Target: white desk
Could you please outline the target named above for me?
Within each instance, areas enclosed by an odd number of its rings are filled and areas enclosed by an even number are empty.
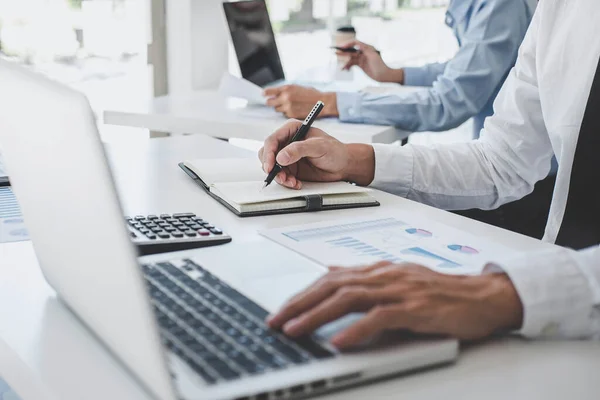
[[[221,138],[242,138],[262,141],[286,121],[285,117],[275,112],[270,108],[258,106],[248,106],[245,100],[224,97],[216,92],[207,90],[194,92],[187,95],[176,95],[159,97],[143,105],[134,105],[118,110],[108,110],[104,112],[104,122],[107,124],[148,129],[152,131],[171,133],[199,133]],[[343,142],[368,143],[390,143],[408,137],[409,133],[390,126],[340,123],[337,119],[328,118],[319,120],[313,125],[322,129]]]
[[[124,369],[63,305],[43,279],[30,242],[0,245],[0,374],[24,400],[151,400]],[[321,397],[326,400],[381,399],[441,400],[526,399],[563,400],[569,398],[580,400],[597,400],[600,392],[600,342],[529,342],[518,339],[502,339],[463,349],[456,365],[411,375]],[[323,220],[353,217],[357,210],[350,210],[241,219],[235,216],[205,194],[177,167],[177,162],[185,158],[236,156],[254,158],[254,154],[201,135],[193,135],[151,140],[141,145],[131,144],[109,148],[126,212],[132,214],[189,211],[208,216],[233,236],[234,241],[226,246],[214,247],[209,251],[229,252],[237,246],[257,245],[266,240],[255,232],[259,229]],[[540,242],[384,193],[376,193],[382,207],[361,210],[366,214],[385,215],[393,207],[421,213],[444,223],[458,225],[479,235],[491,237],[514,249],[526,249],[541,246]]]

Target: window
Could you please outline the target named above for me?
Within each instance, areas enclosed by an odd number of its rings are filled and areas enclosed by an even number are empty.
[[[16,62],[43,73],[86,94],[96,114],[100,117],[107,106],[116,107],[120,104],[145,101],[152,97],[152,88],[150,70],[147,65],[146,49],[148,40],[148,2],[144,0],[0,0],[0,57]],[[111,131],[111,127],[103,127],[102,133]]]

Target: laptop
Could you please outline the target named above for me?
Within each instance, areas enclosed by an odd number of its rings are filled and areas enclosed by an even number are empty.
[[[456,340],[401,341],[397,338],[385,345],[377,340],[363,349],[341,354],[324,340],[328,329],[332,334],[344,321],[325,327],[320,334],[294,340],[268,328],[263,321],[267,314],[276,310],[284,301],[323,273],[324,268],[272,242],[231,245],[138,258],[123,220],[123,213],[89,103],[83,95],[12,64],[0,60],[0,107],[4,112],[0,122],[0,150],[11,173],[11,182],[21,206],[38,260],[46,280],[64,302],[142,384],[153,397],[161,400],[290,399],[310,396],[388,376],[426,367],[450,363],[457,357],[458,345]]]
[[[285,83],[285,77],[266,3],[262,0],[252,0],[248,1],[224,2],[223,7],[230,32],[232,41],[239,65],[241,74],[243,78],[261,87],[278,86]]]

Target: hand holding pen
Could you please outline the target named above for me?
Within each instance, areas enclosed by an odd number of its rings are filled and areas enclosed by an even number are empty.
[[[265,173],[271,174],[277,163],[282,169],[275,178],[278,184],[293,189],[302,189],[303,181],[318,182],[333,182],[346,180],[368,185],[367,179],[362,179],[355,175],[355,169],[364,170],[370,170],[362,165],[369,156],[373,158],[373,147],[367,145],[345,144],[315,127],[309,128],[303,140],[290,141],[304,123],[296,120],[290,120],[265,140],[264,145],[258,153]],[[358,158],[353,159],[351,155],[358,151]]]
[[[324,102],[318,101],[315,105],[302,124],[298,128],[296,132],[292,137],[289,143],[292,143],[303,140],[310,129],[313,123],[316,119],[324,107]],[[274,167],[270,171],[264,182],[265,182],[263,189],[267,187],[282,170],[283,168],[279,163],[275,163]]]
[[[353,40],[337,48],[337,54],[344,54],[349,56],[349,60],[341,69],[348,70],[355,65],[362,69],[369,77],[379,82],[390,82],[403,84],[404,80],[404,69],[394,69],[387,66],[383,60],[380,53],[375,47],[356,40]]]

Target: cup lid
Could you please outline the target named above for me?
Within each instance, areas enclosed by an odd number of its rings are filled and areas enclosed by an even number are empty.
[[[356,33],[356,31],[354,27],[352,26],[342,26],[337,28],[337,32],[350,33]]]

